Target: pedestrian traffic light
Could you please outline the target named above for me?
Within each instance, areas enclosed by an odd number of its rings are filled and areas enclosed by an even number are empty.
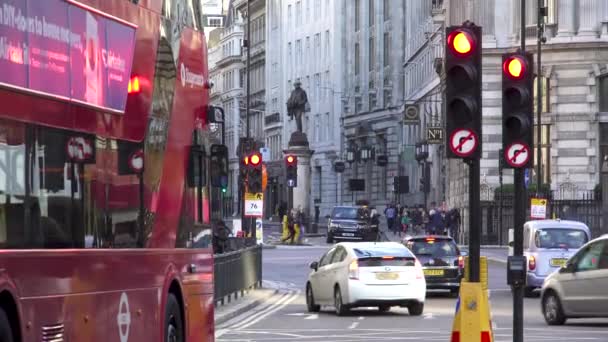
[[[475,159],[480,158],[482,125],[481,120],[481,111],[482,107],[481,98],[482,71],[481,42],[481,27],[467,21],[460,26],[451,26],[446,29],[446,58],[445,62],[446,78],[446,103],[447,107],[446,122],[446,136],[447,154],[449,158]]]
[[[286,179],[288,187],[297,187],[297,156],[293,155],[288,155],[285,157]]]
[[[502,127],[503,149],[504,166],[508,168],[528,168],[532,167],[533,126],[533,57],[531,53],[523,53],[519,51],[514,53],[507,53],[502,56],[502,103],[503,123]]]
[[[228,148],[224,145],[212,144],[210,150],[210,173],[211,185],[214,187],[226,188],[228,181]]]
[[[263,191],[262,182],[262,168],[262,155],[258,152],[254,152],[248,155],[248,161],[247,183],[249,192],[254,193],[258,193]]]

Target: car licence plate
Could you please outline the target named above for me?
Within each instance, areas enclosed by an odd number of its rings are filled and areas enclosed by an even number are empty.
[[[444,274],[444,270],[440,269],[425,269],[424,272],[425,275],[428,276],[443,276]]]
[[[342,233],[343,236],[350,237],[354,237],[354,233]]]
[[[550,265],[553,267],[561,267],[565,265],[567,261],[567,259],[563,258],[555,258],[550,260]]]
[[[383,272],[379,273],[376,273],[376,279],[381,280],[395,280],[399,278],[399,274],[395,272]]]

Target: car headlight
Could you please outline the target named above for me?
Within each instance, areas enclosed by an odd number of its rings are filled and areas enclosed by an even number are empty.
[[[335,224],[330,224],[329,227],[329,229],[338,229],[339,227],[339,225]]]

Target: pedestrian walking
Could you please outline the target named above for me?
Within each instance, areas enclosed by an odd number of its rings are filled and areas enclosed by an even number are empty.
[[[386,217],[388,230],[393,232],[393,234],[396,234],[395,229],[395,222],[397,214],[396,209],[393,204],[389,204],[385,210],[384,212]]]
[[[403,210],[401,217],[401,228],[400,237],[402,231],[404,235],[407,235],[408,229],[411,223],[411,220],[408,214],[407,210]]]
[[[290,244],[294,244],[295,237],[296,233],[295,228],[295,209],[293,209],[286,214],[287,218],[288,235],[281,241],[284,243],[288,241],[289,241]]]

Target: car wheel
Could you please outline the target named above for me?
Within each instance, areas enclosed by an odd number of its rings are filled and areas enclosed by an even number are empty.
[[[329,233],[326,238],[326,243],[331,244],[335,241],[334,240],[333,238]]]
[[[344,316],[349,313],[349,309],[348,308],[343,302],[341,291],[339,287],[336,287],[334,293],[334,304],[337,316]]]
[[[5,342],[14,342],[12,329],[9,322],[8,317],[3,309],[0,308],[0,341]]]
[[[567,317],[564,315],[560,300],[556,293],[551,291],[547,293],[543,298],[542,303],[542,309],[545,320],[548,325],[563,325],[566,321]]]
[[[165,314],[165,342],[184,342],[184,328],[182,316],[180,306],[174,294],[169,293],[167,299],[166,309]]]
[[[391,307],[388,305],[380,305],[378,308],[380,312],[385,313],[390,311]]]
[[[315,313],[320,311],[320,305],[316,305],[314,301],[314,297],[312,288],[310,284],[311,283],[308,283],[306,289],[306,300],[307,308],[308,312],[315,312]]]
[[[454,298],[458,297],[459,293],[459,288],[452,288],[451,290],[450,288],[450,293],[451,297],[455,297]]]
[[[424,310],[424,303],[418,302],[416,302],[416,303],[408,305],[408,310],[410,315],[415,316],[421,316]]]

